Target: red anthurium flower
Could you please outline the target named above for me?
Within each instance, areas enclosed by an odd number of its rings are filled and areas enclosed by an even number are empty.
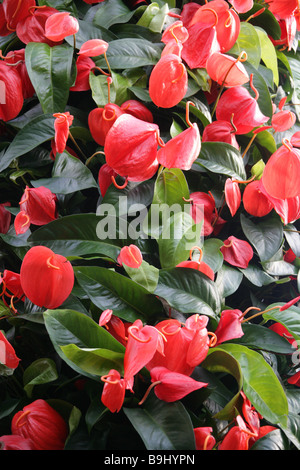
[[[248,73],[242,63],[240,58],[236,59],[226,54],[219,52],[214,52],[208,59],[206,65],[206,69],[211,79],[218,83],[220,85],[227,87],[231,87],[246,84],[250,79]]]
[[[35,0],[3,0],[2,5],[3,3],[3,8],[5,17],[7,24],[7,28],[11,31],[16,31],[16,26],[21,20],[29,15],[30,8],[36,6]]]
[[[10,64],[15,64],[14,67],[18,72],[21,78],[22,82],[23,98],[26,99],[33,96],[35,91],[28,74],[25,62],[25,48],[22,49],[8,52],[8,53],[5,57],[5,63]]]
[[[201,234],[204,236],[210,235],[213,230],[212,222],[213,216],[215,209],[215,201],[212,195],[204,192],[199,191],[190,194],[190,198],[191,204],[190,213],[195,223],[200,223],[203,219],[203,225]]]
[[[300,188],[299,184],[300,170],[300,151],[294,148],[287,139],[282,140],[283,145],[276,150],[271,156],[265,166],[262,177],[262,183],[267,193],[272,197],[281,199],[292,198],[300,196]]]
[[[63,256],[55,253],[47,247],[41,246],[33,246],[26,254],[23,260],[20,271],[21,281],[21,285],[27,298],[33,303],[38,306],[51,309],[56,308],[62,304],[71,293],[74,283],[74,272],[71,263]]]
[[[281,336],[287,339],[287,341],[291,344],[293,344],[295,342],[295,338],[290,334],[286,327],[278,322],[277,322],[267,327],[271,330],[275,332]]]
[[[196,450],[212,450],[216,443],[216,441],[213,435],[212,434],[213,429],[210,427],[196,427],[198,428],[194,428],[194,432],[196,445]]]
[[[293,263],[297,257],[296,256],[296,255],[290,247],[286,252],[283,257],[284,260],[289,263]]]
[[[186,93],[188,84],[188,78],[186,68],[179,56],[174,54],[168,54],[161,57],[152,70],[149,81],[149,93],[151,99],[156,106],[164,108],[170,108],[178,104],[182,100]]]
[[[200,7],[195,13],[189,24],[191,26],[198,23],[212,24],[212,14],[215,16],[214,25],[217,35],[217,40],[219,44],[221,53],[228,51],[235,43],[240,31],[240,20],[238,14],[233,9],[229,9],[229,6],[227,2],[223,0],[214,0]],[[189,27],[188,29],[189,34],[192,34]]]
[[[23,438],[22,436],[16,435],[2,435],[4,436],[0,436],[0,446],[1,450],[35,450],[33,443],[30,439]]]
[[[22,78],[17,70],[13,67],[6,64],[5,62],[1,61],[0,64],[0,83],[1,87],[0,91],[1,95],[0,106],[0,118],[4,121],[9,121],[17,117],[21,110],[23,106],[24,99],[23,95],[23,91]]]
[[[268,117],[263,115],[260,110],[257,102],[258,96],[258,92],[256,92],[256,96],[252,97],[246,88],[242,86],[237,86],[228,89],[223,93],[216,107],[216,114],[217,120],[226,120],[233,123],[236,128],[236,134],[244,134],[250,132],[253,128],[261,125],[268,121]],[[251,87],[253,90],[253,76],[251,73],[250,80]]]
[[[293,15],[298,9],[299,7],[298,0],[291,0],[287,2],[283,0],[266,0],[266,2],[269,6],[270,11],[277,17],[281,19],[286,18]]]
[[[125,346],[127,342],[127,329],[131,324],[129,323],[125,325],[121,319],[115,315],[113,315],[113,311],[109,309],[103,311],[99,319],[99,325],[105,327],[110,334],[122,344]]]
[[[124,358],[124,379],[131,380],[153,357],[157,350],[162,355],[164,348],[163,341],[163,337],[160,333],[157,328],[149,325],[143,326],[141,320],[136,320],[128,329],[128,338]]]
[[[189,318],[190,321],[185,324],[186,329],[193,333],[193,334],[190,340],[186,354],[186,361],[191,367],[195,367],[202,363],[202,362],[206,357],[210,346],[213,344],[209,338],[209,335],[206,327],[208,320],[208,318],[204,316],[200,316],[196,314]]]
[[[288,383],[294,385],[298,387],[300,387],[300,371],[297,372],[288,378],[287,381]]]
[[[164,31],[162,35],[161,41],[166,44],[174,40],[177,42],[183,43],[187,40],[189,35],[187,30],[183,25],[183,21],[179,20],[173,23],[167,27]]]
[[[233,426],[225,436],[222,442],[218,447],[218,450],[249,450],[249,442],[251,438],[257,439],[257,433],[254,433],[249,430],[245,422],[239,414],[236,418],[237,426]]]
[[[216,120],[209,124],[205,127],[202,136],[202,142],[224,142],[229,144],[233,146],[239,151],[239,145],[236,139],[235,134],[236,130],[230,122],[226,121]]]
[[[32,441],[35,450],[63,450],[68,434],[68,428],[65,421],[59,413],[55,410],[43,399],[39,399],[26,406],[20,411],[15,414],[12,420],[11,426],[12,434],[21,436]]]
[[[126,383],[125,379],[122,379],[119,372],[117,370],[111,369],[107,375],[101,377],[101,380],[105,382],[102,393],[101,398],[102,403],[113,413],[115,412],[119,412],[123,404],[125,395],[126,387]]]
[[[44,225],[56,219],[58,216],[56,202],[57,204],[57,198],[55,194],[51,192],[48,188],[41,186],[42,187],[32,188],[26,187],[23,195],[21,199],[19,204],[22,211],[29,217],[30,223],[37,225]],[[17,225],[15,221],[15,227]]]
[[[138,268],[141,266],[143,259],[142,254],[139,248],[135,245],[131,244],[132,245],[122,247],[122,248],[119,255],[118,256],[117,261],[120,265],[124,264],[129,267],[134,268]]]
[[[230,2],[234,8],[238,13],[245,13],[253,8],[253,0],[231,0]]]
[[[189,36],[183,45],[182,52],[182,57],[190,69],[201,68],[206,68],[207,60],[212,54],[221,50],[220,45],[217,39],[217,34],[215,26],[213,23],[217,21],[217,17],[211,14],[212,23],[203,23],[197,22],[188,28]]]
[[[189,121],[188,112],[189,101],[187,104],[187,115],[186,119],[189,126],[188,128],[168,141],[163,147],[158,150],[157,156],[157,160],[159,163],[167,168],[178,168],[184,170],[189,170],[192,166],[192,165],[199,155],[201,148],[201,140],[198,125]]]
[[[167,43],[162,51],[161,56],[162,57],[166,55],[173,54],[178,56],[181,57],[182,47],[183,49],[182,43],[180,42],[176,42],[175,38],[173,41],[171,41],[167,42]]]
[[[69,134],[69,128],[72,124],[74,117],[68,112],[63,113],[56,113],[52,115],[55,117],[54,127],[55,131],[55,149],[57,153],[62,153],[65,149]]]
[[[100,3],[106,0],[82,0],[86,3],[89,4]]]
[[[300,147],[300,131],[295,132],[291,137],[290,142],[291,143],[293,147]]]
[[[7,22],[5,16],[3,4],[1,2],[0,7],[0,36],[4,37],[7,36],[13,32],[7,28]]]
[[[4,270],[2,277],[0,274],[0,285],[2,285],[2,292],[0,296],[4,295],[9,297],[13,296],[18,298],[21,299],[24,297],[24,293],[21,284],[20,278],[20,274],[14,272],[9,270]]]
[[[112,103],[108,103],[102,108],[96,108],[92,110],[89,114],[88,118],[88,122],[89,128],[93,138],[99,145],[104,146],[106,136],[108,132],[112,126],[119,116],[125,113],[118,105]]]
[[[8,231],[10,226],[11,220],[11,213],[5,209],[5,207],[9,207],[11,206],[10,202],[6,202],[1,204],[0,205],[0,233],[6,234]]]
[[[178,266],[175,267],[184,267],[198,270],[204,274],[212,280],[214,280],[214,272],[210,266],[206,263],[202,261],[203,252],[201,248],[198,247],[193,247],[190,251],[190,258],[188,261],[184,261],[176,265]],[[198,261],[192,260],[192,255],[193,251],[197,248],[200,254]]]
[[[124,177],[129,181],[144,181],[150,178],[154,175],[158,168],[157,155],[157,147],[159,139],[159,128],[156,124],[147,122],[125,113],[124,112],[115,122],[107,134],[105,140],[104,151],[106,158],[106,163],[115,170],[117,174]]]
[[[106,163],[101,166],[101,167],[98,174],[98,182],[100,190],[102,197],[104,197],[108,188],[112,183],[112,176],[115,178],[118,174]]]
[[[281,110],[274,114],[273,114],[271,122],[272,126],[276,133],[277,132],[283,132],[289,129],[295,124],[296,120],[296,114],[291,111],[285,110]]]
[[[26,213],[25,211],[21,210],[20,211],[16,216],[14,222],[14,227],[17,235],[23,234],[24,233],[29,229],[31,222],[29,217]]]
[[[281,34],[280,39],[275,39],[271,37],[270,38],[270,39],[275,46],[282,46],[290,51],[292,48],[295,38],[297,31],[297,21],[295,17],[293,16],[286,17],[288,18],[278,20],[279,25],[281,30]]]
[[[70,86],[70,91],[86,91],[90,89],[90,85],[89,80],[90,71],[95,67],[95,62],[94,64],[93,60],[88,57],[82,56],[78,56],[77,60],[76,61],[76,66],[77,72],[75,84],[71,87]]]
[[[149,122],[153,122],[153,117],[152,113],[143,103],[133,99],[125,101],[121,106],[120,106],[122,110],[128,114],[130,114],[139,119]]]
[[[242,268],[247,268],[249,263],[253,256],[253,250],[251,246],[247,241],[238,239],[234,236],[230,236],[227,240],[224,241],[224,245],[220,249],[223,255],[225,261],[234,266]]]
[[[173,402],[179,400],[194,391],[202,388],[207,386],[207,383],[200,382],[195,380],[190,377],[180,373],[171,371],[164,367],[156,367],[150,370],[152,385],[154,388],[154,392],[157,397],[161,400],[168,402]]]
[[[73,35],[77,33],[79,29],[79,24],[77,19],[71,16],[69,12],[59,12],[52,15],[46,20],[45,27],[45,36],[52,41],[56,42],[60,42],[68,36]]]
[[[15,369],[18,367],[20,359],[17,356],[13,347],[8,340],[7,340],[5,335],[0,330],[0,363],[11,369]]]
[[[250,214],[256,217],[262,217],[270,213],[273,208],[273,205],[269,198],[266,196],[262,189],[262,184],[261,180],[254,180],[247,185],[243,193],[243,204],[246,211]]]
[[[78,53],[79,55],[89,57],[95,57],[103,54],[107,51],[109,44],[105,41],[101,39],[92,39],[83,43]]]
[[[217,327],[215,331],[215,335],[217,336],[217,341],[216,345],[217,345],[225,341],[233,339],[243,337],[244,333],[241,326],[241,322],[243,318],[243,314],[240,310],[237,309],[233,310],[225,310],[221,312],[220,320]]]
[[[48,18],[52,15],[59,12],[55,8],[43,6],[36,9],[31,9],[30,14],[17,23],[16,33],[18,37],[24,44],[28,44],[30,42],[42,42],[47,44],[50,46],[57,45],[58,43],[49,39],[45,35],[45,24]]]
[[[239,184],[235,181],[230,178],[227,178],[225,182],[225,189],[224,187],[225,195],[225,199],[230,211],[232,218],[236,213],[237,211],[240,206],[241,200],[241,194]]]

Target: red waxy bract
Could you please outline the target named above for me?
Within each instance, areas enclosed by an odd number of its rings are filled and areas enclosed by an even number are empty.
[[[6,211],[5,207],[9,207],[12,205],[8,202],[7,202],[0,204],[0,233],[6,234],[8,231],[10,226],[11,220],[11,214],[7,209]]]
[[[246,211],[250,214],[256,217],[262,217],[270,213],[273,208],[273,205],[269,198],[264,193],[262,188],[262,184],[261,180],[258,180],[248,183],[243,193],[243,204]]]
[[[232,217],[235,215],[240,206],[241,200],[241,194],[239,185],[235,180],[234,182],[231,178],[227,178],[225,182],[225,199],[231,213]]]
[[[29,249],[24,258],[20,269],[21,283],[22,287],[27,298],[35,305],[51,309],[56,308],[62,304],[71,293],[74,283],[74,272],[71,263],[63,256],[55,253],[47,247],[41,246],[36,246]]]
[[[88,118],[88,122],[89,128],[93,138],[99,145],[104,146],[107,133],[110,129],[119,116],[125,113],[118,105],[112,103],[108,103],[102,108],[96,108],[92,110],[89,114]]]
[[[21,211],[23,211],[29,218],[31,223],[38,225],[43,225],[48,223],[56,219],[58,215],[56,203],[57,203],[57,198],[55,194],[51,192],[48,188],[42,186],[35,188],[30,188],[27,186],[23,195],[19,203]]]
[[[35,450],[34,446],[31,440],[29,439],[24,438],[21,436],[11,434],[13,435],[4,435],[0,437],[0,446],[1,450]]]
[[[68,111],[64,113],[56,113],[53,115],[55,118],[54,124],[55,134],[55,148],[56,152],[61,153],[65,150],[67,141],[69,136],[69,128],[73,121],[74,118]]]
[[[20,112],[23,106],[24,99],[23,94],[23,90],[22,79],[20,75],[17,70],[13,67],[6,64],[5,62],[1,61],[0,64],[0,84],[1,88],[0,113],[0,120],[9,121],[15,118]]]
[[[105,140],[104,151],[106,159],[106,163],[115,170],[117,174],[126,178],[130,181],[143,181],[152,177],[155,173],[158,167],[157,156],[157,148],[159,136],[159,128],[156,124],[143,121],[128,114],[122,114],[115,122],[107,134]]]
[[[6,338],[6,337],[0,330],[0,363],[4,364],[7,367],[11,369],[15,369],[18,367],[20,360],[17,356],[13,347],[10,343]]]
[[[59,12],[55,8],[49,7],[43,7],[43,8],[34,10],[32,9],[30,14],[18,22],[16,29],[16,33],[18,37],[24,44],[28,44],[30,42],[41,42],[49,45],[50,46],[56,45],[59,43],[51,40],[45,36],[45,25],[48,18],[52,15]]]
[[[108,48],[108,44],[106,41],[99,39],[92,39],[83,43],[78,53],[79,55],[89,57],[95,57],[104,54]]]
[[[32,441],[35,450],[63,450],[68,433],[68,428],[65,421],[57,411],[52,408],[44,399],[38,399],[25,407],[14,415],[11,424],[12,434],[21,436]]]
[[[2,4],[7,25],[8,29],[11,31],[15,30],[18,23],[19,22],[30,14],[30,9],[36,5],[35,0],[3,0]]]
[[[134,268],[138,268],[141,266],[143,259],[142,254],[140,250],[137,246],[133,245],[128,245],[130,246],[124,246],[121,250],[119,255],[117,261],[120,265],[124,264],[129,267]]]
[[[247,268],[249,263],[253,256],[253,250],[251,246],[247,241],[238,239],[234,236],[230,236],[227,240],[224,241],[224,245],[220,249],[224,257],[224,260],[230,264],[242,268]]]
[[[149,81],[149,92],[151,99],[156,106],[164,108],[170,108],[179,103],[186,94],[188,82],[187,71],[180,57],[174,54],[168,54],[161,57],[161,58],[154,67],[151,73]]]
[[[244,333],[241,326],[242,316],[243,315],[241,311],[237,309],[233,310],[226,310],[222,311],[218,325],[215,331],[215,335],[217,336],[217,341],[216,345],[217,345],[225,341],[233,339],[243,337]]]
[[[102,377],[101,380],[105,382],[102,393],[101,398],[102,403],[113,413],[115,412],[119,412],[123,404],[125,395],[126,387],[126,380],[122,379],[119,372],[113,369],[111,369],[107,375]]]
[[[239,60],[232,57],[226,54],[222,54],[221,52],[214,52],[208,59],[206,64],[206,68],[207,72],[212,80],[216,81],[219,85],[223,85],[226,87],[230,87],[242,85],[246,83],[250,80],[248,73],[245,68],[243,64]]]
[[[45,36],[52,41],[56,42],[60,42],[68,36],[73,35],[77,33],[79,29],[79,24],[77,19],[71,16],[69,12],[59,12],[52,15],[46,20],[45,27]]]

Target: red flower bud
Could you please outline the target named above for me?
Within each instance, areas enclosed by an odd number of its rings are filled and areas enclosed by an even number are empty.
[[[31,302],[38,306],[51,309],[59,307],[67,298],[71,293],[74,283],[74,272],[71,264],[63,255],[56,254],[48,248],[43,246],[34,246],[26,254],[22,263],[20,272],[21,280],[21,284],[25,294]]]
[[[77,19],[71,16],[69,12],[59,12],[52,15],[46,20],[45,27],[45,36],[49,39],[54,42],[59,42],[68,36],[73,35],[77,33],[79,29],[79,24]]]
[[[128,246],[124,246],[121,250],[119,255],[117,261],[120,265],[124,264],[129,267],[134,268],[139,268],[142,263],[143,259],[142,254],[139,248],[133,244]]]
[[[61,153],[65,150],[67,141],[69,134],[69,128],[72,124],[74,117],[68,112],[63,113],[56,113],[52,115],[55,117],[54,127],[55,131],[55,152]]]
[[[105,382],[102,393],[101,398],[102,403],[113,413],[115,412],[119,412],[123,404],[125,395],[126,387],[126,383],[125,379],[122,379],[119,372],[113,369],[105,376],[101,376],[101,380]]]
[[[154,67],[151,73],[149,81],[149,93],[151,99],[156,106],[164,108],[171,108],[180,102],[184,97],[187,91],[188,79],[186,68],[182,62],[181,58],[174,54],[171,54],[162,56],[161,58]]]
[[[89,57],[95,57],[101,55],[105,53],[109,46],[107,42],[101,39],[91,39],[82,44],[82,45],[78,53],[79,55]]]
[[[232,216],[233,217],[237,211],[240,205],[241,201],[241,194],[240,190],[239,185],[238,183],[229,178],[227,178],[225,184],[225,199],[230,211],[230,212]]]
[[[63,450],[68,433],[68,429],[65,421],[58,412],[51,407],[45,400],[38,399],[25,407],[14,415],[11,425],[12,434],[21,436],[26,439],[30,439],[34,446],[35,450]]]

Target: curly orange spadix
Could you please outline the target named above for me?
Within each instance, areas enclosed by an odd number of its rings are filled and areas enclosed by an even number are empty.
[[[38,306],[52,309],[58,307],[67,299],[71,292],[74,284],[74,272],[71,263],[63,256],[55,253],[49,248],[42,246],[34,246],[26,254],[23,260],[20,272],[21,285],[25,295],[32,303]]]

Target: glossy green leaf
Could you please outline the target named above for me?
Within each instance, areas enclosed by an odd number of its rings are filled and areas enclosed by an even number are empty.
[[[294,305],[282,311],[278,310],[285,304],[282,302],[277,302],[267,306],[266,310],[273,309],[263,314],[263,318],[266,320],[273,320],[283,325],[296,340],[300,340],[300,308]]]
[[[159,274],[159,269],[151,265],[144,260],[139,268],[131,268],[123,264],[124,269],[132,280],[139,284],[152,293],[155,291],[158,282]]]
[[[257,252],[262,262],[270,260],[280,248],[283,238],[283,227],[279,218],[271,217],[255,223],[243,214],[241,214],[241,224],[243,231],[251,245],[253,245]]]
[[[23,377],[24,389],[28,396],[31,397],[34,386],[48,383],[54,381],[58,378],[58,374],[55,363],[52,359],[46,358],[40,358],[35,361],[26,368],[24,372]]]
[[[56,194],[67,194],[89,188],[93,187],[98,188],[98,185],[89,169],[77,158],[72,156],[66,151],[63,153],[57,155],[53,166],[51,178],[46,178],[30,182],[33,187],[45,186],[46,187]]]
[[[108,28],[114,24],[119,23],[124,23],[128,22],[133,15],[135,11],[130,10],[122,0],[108,0],[100,6],[100,7],[97,11],[94,17],[93,23],[98,26],[102,26]]]
[[[244,335],[240,338],[229,341],[232,343],[243,345],[256,350],[262,350],[280,354],[291,354],[295,351],[290,344],[287,339],[279,335],[273,331],[266,327],[260,325],[248,323],[243,323],[242,328]]]
[[[5,170],[15,158],[21,157],[45,142],[53,138],[55,134],[54,127],[54,117],[50,114],[35,117],[31,120],[19,131],[6,150],[0,160],[0,171]]]
[[[270,70],[272,70],[274,82],[278,87],[279,76],[277,57],[275,48],[273,44],[264,30],[256,26],[256,31],[259,37],[260,44],[261,50],[261,59]]]
[[[56,351],[68,365],[79,373],[92,378],[96,377],[92,372],[91,374],[80,367],[73,361],[74,355],[69,359],[63,352],[63,346],[71,348],[71,350],[75,347],[82,349],[88,348],[93,349],[101,349],[111,351],[122,354],[124,353],[124,347],[107,332],[104,328],[99,326],[96,322],[86,315],[76,311],[70,310],[64,310],[58,309],[56,310],[46,310],[44,313],[45,326],[54,347]]]
[[[193,269],[185,268],[175,268],[171,269],[164,269],[160,270],[158,283],[155,294],[166,300],[171,307],[183,313],[197,313],[210,316],[215,319],[220,311],[221,305],[220,296],[214,283],[202,273]]]
[[[127,233],[122,234],[122,230],[118,230],[118,220],[112,216],[106,216],[102,217],[94,214],[78,214],[63,217],[37,229],[29,238],[28,242],[33,245],[43,245],[48,247],[57,253],[66,256],[80,256],[90,254],[96,254],[116,260],[122,246],[126,245],[126,239]],[[115,238],[104,237],[102,228],[106,223],[111,224],[112,229],[115,230]]]
[[[87,295],[96,306],[103,310],[110,309],[118,316],[128,321],[134,321],[139,318],[150,321],[154,317],[162,313],[162,306],[159,300],[142,286],[129,278],[121,274],[114,271],[99,267],[74,267],[77,280]]]
[[[154,397],[149,397],[141,408],[134,408],[124,407],[124,413],[139,434],[143,441],[147,450],[195,450],[195,442],[193,428],[191,418],[181,402],[167,403]]]
[[[259,36],[254,26],[247,22],[242,22],[239,35],[235,44],[230,50],[229,52],[237,56],[244,51],[247,53],[247,61],[252,64],[257,69],[261,59],[261,49]]]
[[[243,160],[239,151],[229,144],[217,142],[203,142],[201,148],[200,155],[194,163],[195,168],[197,171],[196,165],[201,166],[214,173],[222,174],[241,180],[245,179],[246,174]]]
[[[25,61],[28,73],[45,114],[50,113],[64,112],[69,95],[69,89],[74,80],[74,76],[72,72],[73,58],[73,48],[66,44],[50,47],[47,43],[40,43],[29,43],[25,49]]]
[[[237,360],[241,368],[243,379],[243,390],[247,397],[258,412],[267,420],[273,424],[285,424],[287,419],[288,409],[288,403],[282,385],[271,367],[260,354],[242,345],[228,343],[220,345],[217,348],[225,351]]]

